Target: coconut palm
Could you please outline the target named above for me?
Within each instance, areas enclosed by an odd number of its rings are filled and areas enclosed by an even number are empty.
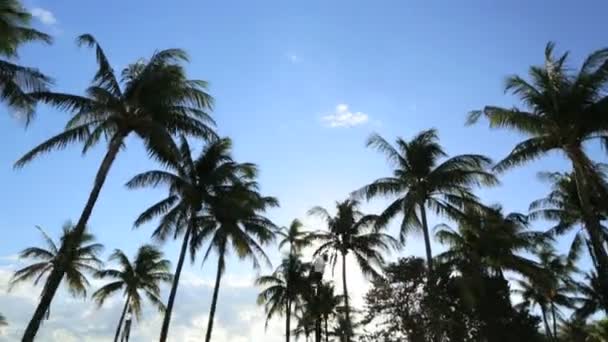
[[[490,159],[480,155],[466,154],[448,158],[438,141],[437,131],[431,129],[421,132],[408,142],[398,137],[395,147],[378,135],[372,135],[366,144],[385,154],[394,170],[392,176],[379,179],[355,192],[355,196],[369,199],[379,196],[398,196],[381,214],[378,223],[383,225],[399,214],[403,215],[400,231],[401,243],[413,230],[423,230],[428,270],[432,276],[433,266],[431,240],[427,218],[427,208],[452,218],[459,217],[461,207],[466,203],[470,204],[477,202],[477,198],[471,191],[472,186],[497,184],[497,179],[486,170],[491,163]]]
[[[344,309],[344,303],[345,297],[341,295],[337,295],[333,284],[327,283],[322,283],[317,292],[318,312],[323,322],[323,328],[325,336],[325,342],[329,342],[330,331],[329,326],[329,321],[334,317],[340,320],[342,316],[338,314]]]
[[[509,155],[495,166],[495,170],[501,171],[530,162],[554,151],[562,152],[571,162],[584,222],[597,262],[596,266],[604,293],[608,293],[608,256],[605,239],[602,235],[601,219],[593,202],[593,193],[601,191],[602,185],[597,183],[598,177],[594,175],[594,164],[587,155],[585,149],[586,143],[599,137],[605,141],[608,128],[608,98],[604,90],[608,82],[608,49],[601,49],[590,54],[584,61],[580,69],[575,71],[567,65],[568,53],[554,57],[554,43],[548,43],[545,49],[545,66],[532,66],[529,70],[529,81],[517,75],[507,78],[505,89],[521,99],[524,108],[504,108],[493,106],[486,106],[483,110],[472,112],[469,117],[469,123],[473,123],[482,115],[487,117],[492,128],[504,128],[525,134],[528,138],[516,145]]]
[[[294,219],[288,227],[283,227],[276,233],[282,238],[279,244],[279,249],[283,248],[285,245],[289,245],[289,250],[290,254],[299,254],[302,249],[310,245],[311,241],[309,232],[303,231],[303,225],[300,220]]]
[[[31,94],[35,99],[74,114],[63,132],[49,139],[33,149],[16,162],[16,167],[21,167],[36,157],[51,150],[64,148],[72,143],[84,142],[83,152],[87,151],[104,137],[108,140],[109,146],[96,175],[93,187],[75,227],[75,234],[82,234],[89,219],[109,171],[120,150],[124,145],[127,137],[133,133],[142,139],[150,155],[162,161],[176,163],[177,152],[171,135],[186,134],[207,139],[215,135],[210,127],[213,123],[206,111],[211,107],[212,99],[205,91],[207,84],[203,81],[187,79],[182,62],[188,60],[185,52],[178,49],[170,49],[157,52],[147,61],[142,60],[125,68],[119,78],[112,69],[104,51],[91,35],[83,35],[78,38],[78,44],[94,47],[97,55],[98,70],[84,96],[50,92],[38,92]],[[24,341],[32,341],[38,329],[38,323],[46,310],[64,274],[60,269],[56,269],[49,277],[48,289],[40,302],[24,335]]]
[[[604,315],[608,313],[604,308],[608,307],[607,296],[601,292],[601,288],[597,274],[594,272],[590,272],[585,275],[585,281],[578,283],[578,286],[577,290],[579,294],[578,301],[579,306],[575,312],[575,316],[581,319],[585,319],[600,311],[604,311]]]
[[[342,267],[343,294],[345,303],[345,316],[348,322],[350,318],[350,312],[346,272],[346,258],[349,253],[353,255],[359,267],[365,276],[372,277],[377,277],[384,263],[384,254],[398,247],[398,243],[394,238],[375,229],[378,218],[376,215],[364,215],[358,208],[359,202],[351,199],[336,203],[337,213],[333,216],[325,209],[321,207],[314,207],[308,213],[320,217],[326,222],[328,230],[323,232],[315,233],[314,238],[321,243],[315,252],[315,256],[328,253],[330,257],[330,263],[335,267],[337,259],[341,257]]]
[[[10,60],[18,57],[17,49],[23,44],[34,41],[40,41],[51,44],[51,37],[30,27],[30,23],[32,16],[17,0],[0,0],[0,56],[8,58],[8,60],[0,60],[0,100],[7,103],[10,108],[25,114],[26,124],[33,117],[35,101],[27,94],[32,91],[44,91],[52,81],[34,68],[25,67],[15,64]]]
[[[289,254],[282,262],[280,266],[270,275],[259,277],[256,281],[256,285],[265,287],[258,296],[258,304],[265,306],[266,316],[266,324],[277,314],[285,314],[285,331],[286,341],[290,342],[291,324],[291,320],[293,313],[293,309],[299,304],[298,300],[302,292],[306,290],[302,288],[308,284],[304,276],[307,272],[308,265],[302,263],[297,254]]]
[[[556,225],[548,231],[551,235],[558,236],[568,233],[574,230],[575,232],[570,248],[571,258],[576,258],[580,252],[583,245],[590,243],[590,237],[584,227],[584,217],[573,172],[559,173],[561,172],[544,172],[539,174],[540,179],[551,183],[551,192],[544,198],[535,201],[530,204],[530,212],[529,217],[535,219],[539,218],[549,221],[557,221]],[[592,195],[591,199],[595,209],[595,212],[603,221],[608,213],[608,208],[604,199],[608,198],[608,185],[606,185],[605,165],[595,164],[593,175],[597,177],[595,183],[601,185]],[[608,237],[608,229],[602,225],[602,233],[606,240]],[[589,249],[591,257],[596,260],[593,248]]]
[[[572,295],[576,289],[575,283],[571,276],[574,273],[578,271],[574,264],[575,260],[563,255],[557,255],[552,247],[544,246],[538,253],[539,261],[543,271],[536,275],[517,282],[520,288],[513,291],[522,295],[523,302],[518,306],[522,308],[537,305],[540,307],[546,332],[549,338],[557,341],[558,335],[558,319],[562,319],[560,308],[574,309],[575,299]],[[552,330],[549,325],[549,319],[552,323]]]
[[[256,174],[256,167],[251,164],[234,162],[231,155],[232,143],[230,139],[226,138],[214,140],[205,147],[198,157],[193,157],[188,141],[182,136],[179,151],[180,163],[170,164],[170,171],[160,170],[149,171],[137,175],[127,183],[127,187],[132,188],[165,186],[169,188],[169,194],[163,199],[144,211],[135,221],[135,226],[139,226],[157,217],[162,217],[153,235],[155,239],[162,242],[173,236],[175,238],[183,234],[180,253],[163,321],[160,340],[166,341],[168,334],[172,313],[180,278],[188,247],[197,228],[196,223],[196,217],[206,204],[207,200],[213,196],[217,188],[229,185],[240,180],[240,177],[249,177]],[[194,253],[190,254],[194,262]]]
[[[316,331],[316,339],[320,342],[323,334],[327,342],[331,333],[329,326],[330,320],[335,317],[342,317],[338,314],[344,311],[344,296],[335,294],[334,284],[323,282],[316,290],[309,286],[301,288],[300,299],[299,304],[296,308],[298,324],[296,337],[301,332],[307,333],[307,340],[309,332]]]
[[[25,281],[34,280],[34,285],[38,284],[46,276],[41,294],[43,298],[49,289],[50,275],[54,270],[59,269],[64,273],[67,284],[67,288],[71,295],[86,298],[86,290],[89,284],[84,272],[95,273],[103,264],[97,256],[103,249],[102,245],[94,242],[94,236],[88,233],[76,234],[73,225],[69,222],[63,225],[63,231],[58,244],[53,241],[42,228],[37,227],[44,239],[45,247],[29,247],[20,252],[19,257],[23,259],[34,259],[39,261],[16,271],[10,281],[10,288]],[[41,319],[50,315],[50,302]]]
[[[274,240],[274,233],[277,228],[275,224],[263,215],[266,209],[278,206],[278,202],[275,198],[262,196],[258,191],[258,184],[253,180],[255,175],[244,175],[239,183],[218,188],[213,196],[206,200],[205,206],[197,218],[197,228],[193,233],[191,245],[191,253],[193,257],[205,241],[210,241],[203,258],[204,263],[213,251],[218,256],[215,283],[205,341],[209,342],[211,338],[221,279],[226,267],[226,259],[232,247],[239,259],[250,259],[255,270],[260,269],[260,259],[270,266],[270,262],[262,247]]]
[[[496,275],[504,279],[504,271],[514,271],[526,276],[533,277],[541,271],[541,265],[534,261],[522,255],[522,253],[533,253],[541,246],[547,246],[550,241],[544,233],[530,230],[528,218],[524,214],[516,213],[504,214],[500,206],[488,207],[481,210],[475,206],[465,208],[464,214],[459,220],[458,230],[454,230],[445,224],[437,226],[435,235],[439,242],[448,246],[446,251],[436,257],[441,262],[451,265],[463,273],[476,276],[482,274]]]
[[[113,252],[109,259],[118,263],[120,269],[107,269],[97,272],[96,276],[103,279],[109,278],[113,281],[105,285],[95,292],[92,296],[100,307],[111,296],[121,290],[126,300],[115,333],[114,342],[118,341],[122,325],[127,311],[134,313],[139,320],[141,316],[142,294],[155,306],[162,312],[166,309],[160,298],[160,284],[164,282],[169,284],[173,278],[170,272],[170,262],[163,258],[162,252],[152,245],[143,245],[138,250],[134,261],[131,262],[124,252],[118,249]]]

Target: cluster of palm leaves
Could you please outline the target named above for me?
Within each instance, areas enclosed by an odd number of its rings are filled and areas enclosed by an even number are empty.
[[[294,334],[352,342],[358,325],[349,295],[346,266],[352,260],[369,279],[381,278],[387,254],[403,247],[409,234],[422,231],[426,255],[429,293],[435,290],[437,262],[459,274],[469,290],[462,294],[471,302],[480,301],[485,276],[507,280],[507,273],[519,276],[513,284],[523,299],[518,307],[539,307],[547,337],[555,340],[599,312],[608,313],[608,230],[603,224],[608,214],[608,185],[603,165],[591,159],[586,148],[595,141],[608,142],[608,48],[591,53],[576,72],[567,65],[567,54],[556,57],[552,42],[546,46],[544,65],[531,67],[528,80],[518,76],[509,77],[505,89],[521,99],[523,108],[488,107],[470,114],[469,124],[486,117],[492,128],[507,128],[527,136],[507,157],[495,164],[487,157],[475,154],[449,156],[442,147],[436,130],[424,130],[410,139],[396,138],[394,145],[379,135],[372,135],[366,144],[385,155],[393,172],[351,193],[346,200],[336,203],[335,213],[316,206],[309,213],[322,219],[327,227],[306,231],[297,219],[287,229],[280,229],[265,215],[268,209],[278,206],[278,199],[261,194],[256,164],[237,162],[232,155],[232,140],[217,135],[211,113],[214,104],[205,81],[189,78],[184,68],[189,56],[181,49],[163,49],[116,72],[99,42],[88,33],[78,37],[77,44],[94,49],[98,68],[84,94],[72,94],[51,90],[52,80],[36,69],[15,64],[19,45],[33,41],[51,42],[50,36],[29,27],[30,14],[15,0],[0,0],[0,80],[0,100],[28,122],[34,118],[36,103],[43,103],[72,114],[62,131],[31,150],[14,164],[19,169],[45,153],[81,143],[83,155],[103,140],[107,147],[86,202],[75,224],[66,224],[58,244],[42,231],[46,246],[26,248],[20,256],[38,260],[15,273],[11,285],[27,280],[43,284],[40,299],[21,340],[33,342],[62,282],[75,295],[87,296],[87,273],[110,281],[91,296],[101,306],[113,293],[123,293],[124,301],[114,339],[129,340],[132,316],[141,317],[143,296],[163,313],[160,342],[167,340],[183,267],[188,256],[193,263],[203,251],[203,263],[212,255],[218,258],[205,342],[211,341],[221,282],[230,254],[251,261],[254,269],[271,264],[265,249],[280,235],[283,239],[278,248],[289,247],[285,258],[272,274],[258,278],[257,284],[264,287],[257,300],[266,307],[267,319],[284,314],[286,341]],[[142,245],[132,261],[120,250],[113,251],[109,262],[117,267],[104,270],[99,255],[101,250],[87,226],[113,164],[130,141],[130,135],[142,140],[150,158],[158,162],[159,168],[136,175],[125,185],[129,188],[162,187],[168,194],[135,218],[136,227],[152,221],[158,225],[152,234],[155,243],[181,238],[181,248],[173,276],[158,246]],[[528,214],[504,214],[500,206],[484,204],[475,193],[476,188],[497,185],[499,173],[541,157],[554,150],[562,153],[572,164],[569,172],[542,174],[553,186],[547,197],[532,203]],[[341,264],[341,295],[327,281],[313,287],[309,279],[311,267],[302,255],[308,249],[313,257],[328,255],[331,268]],[[385,197],[392,202],[377,215],[363,214],[359,201]],[[560,256],[552,247],[559,236],[575,231],[568,254]],[[529,228],[535,218],[556,223],[542,233]],[[428,220],[431,213],[458,226],[439,225],[433,233]],[[579,266],[582,253],[590,257],[593,269],[583,272]],[[397,239],[386,233],[388,225],[399,217]],[[444,253],[433,255],[433,237],[448,248]],[[172,283],[165,305],[161,295],[161,284]],[[440,336],[440,322],[435,323],[429,336]],[[190,146],[204,146],[198,154]]]

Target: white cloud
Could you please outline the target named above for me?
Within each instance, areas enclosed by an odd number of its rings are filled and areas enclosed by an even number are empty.
[[[336,108],[334,113],[325,116],[321,119],[323,123],[329,127],[335,128],[338,127],[351,127],[364,124],[369,121],[369,117],[366,113],[360,112],[352,112],[349,108],[347,104],[339,104]]]
[[[34,7],[36,8],[32,8],[30,12],[31,12],[32,16],[36,18],[42,23],[49,26],[53,25],[57,23],[57,20],[54,14],[50,11],[39,7]]]
[[[287,54],[287,57],[290,62],[294,64],[298,63],[300,60],[299,56],[295,54]]]

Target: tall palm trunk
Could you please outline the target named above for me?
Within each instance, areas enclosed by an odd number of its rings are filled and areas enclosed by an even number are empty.
[[[290,326],[291,306],[291,302],[288,298],[287,300],[286,307],[286,342],[289,342],[290,338]]]
[[[345,315],[347,327],[346,340],[348,342],[350,342],[350,332],[351,324],[350,315],[349,298],[347,286],[346,273],[346,251],[342,251],[342,272],[343,290],[345,305]]]
[[[122,325],[128,308],[130,298],[131,297],[127,296],[124,307],[121,314],[114,338],[114,342],[116,342],[118,341]]]
[[[214,320],[220,284],[223,265],[224,263],[224,257],[223,252],[219,253],[217,271],[215,285],[211,305],[210,312],[207,329],[205,341],[210,342],[211,341],[211,337]]]
[[[86,225],[92,213],[94,207],[107,176],[125,138],[129,132],[118,132],[112,139],[96,175],[93,188],[90,193],[89,197],[78,221],[74,228],[74,237],[76,241],[80,239],[85,230]],[[65,273],[62,268],[53,268],[48,278],[47,287],[23,335],[22,342],[33,342],[44,316],[48,309]],[[60,249],[59,253],[65,253],[64,249]]]
[[[161,330],[160,338],[159,342],[165,342],[168,336],[169,327],[171,319],[172,311],[174,304],[181,274],[187,250],[188,244],[192,230],[192,224],[189,224],[187,229],[184,235],[179,257],[176,269],[174,276],[170,293],[165,313]]]
[[[556,307],[554,303],[552,301],[551,305],[552,315],[553,331],[553,335],[556,340],[557,337],[557,330],[556,311]]]
[[[328,316],[327,313],[324,317],[324,322],[325,338],[325,342],[329,342],[329,338],[328,323]]]
[[[433,263],[433,258],[432,254],[431,241],[427,219],[426,209],[423,201],[419,206],[420,210],[421,220],[424,238],[427,263],[427,278],[428,290],[431,294],[431,298],[434,298],[435,279]],[[434,334],[433,341],[439,341],[440,339],[439,322],[435,319],[435,315],[431,320],[432,329]],[[432,307],[432,311],[436,310],[435,309],[436,305],[433,303]]]
[[[553,338],[550,327],[548,321],[546,310],[547,309],[543,306],[545,305],[541,305],[541,311],[544,324],[546,333],[549,339],[552,340],[553,340]]]
[[[426,259],[427,257],[428,275],[429,273],[428,280],[430,284],[433,280],[432,279],[433,269],[433,262],[431,244],[429,231],[425,207],[423,203],[419,205],[420,209],[422,223],[422,227],[424,236],[425,245]]]
[[[608,253],[604,245],[606,242],[603,237],[600,219],[594,212],[596,211],[591,202],[591,195],[594,191],[588,181],[593,178],[589,167],[592,163],[580,148],[569,148],[567,153],[572,162],[574,170],[575,177],[579,198],[583,212],[585,227],[589,235],[591,244],[597,263],[597,271],[599,283],[603,293],[608,293]],[[608,311],[608,307],[604,307],[604,311]]]

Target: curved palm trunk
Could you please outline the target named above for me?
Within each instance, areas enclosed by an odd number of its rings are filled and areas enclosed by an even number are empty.
[[[218,257],[218,264],[215,285],[212,300],[209,319],[207,329],[205,341],[210,342],[211,341],[211,337],[214,319],[219,291],[220,284],[223,264],[224,260],[224,256],[222,252]]]
[[[187,250],[189,239],[192,232],[192,227],[193,226],[189,225],[184,235],[179,257],[168,301],[163,320],[163,324],[161,330],[160,338],[159,342],[165,342],[167,338],[171,319],[172,311],[174,304],[181,274]]]
[[[74,228],[74,233],[77,240],[84,233],[86,225],[92,213],[94,207],[107,176],[112,165],[128,132],[120,132],[113,137],[96,175],[93,188],[77,223]],[[52,300],[64,275],[64,270],[60,268],[54,268],[49,276],[48,286],[25,331],[22,340],[24,342],[32,342],[40,326],[40,323]],[[62,249],[58,252],[61,253]]]
[[[350,342],[350,330],[349,330],[351,326],[350,314],[349,299],[347,286],[346,273],[346,252],[342,252],[342,272],[343,290],[345,305],[345,316],[347,325],[346,342]]]
[[[128,296],[127,296],[124,307],[121,314],[117,328],[115,333],[114,342],[117,342],[119,338],[121,329],[128,307],[130,297]]]
[[[554,340],[553,339],[547,316],[546,309],[544,306],[541,306],[541,311],[544,324],[546,333],[549,339],[552,340]]]
[[[567,151],[568,156],[572,161],[578,193],[584,217],[585,227],[589,235],[591,244],[597,263],[597,269],[598,279],[603,293],[608,293],[608,253],[604,246],[605,242],[602,233],[602,228],[600,220],[598,216],[594,214],[595,210],[591,203],[591,195],[593,192],[592,185],[589,184],[590,174],[589,166],[591,162],[580,148],[572,148]],[[604,307],[604,311],[608,311],[608,307]]]

